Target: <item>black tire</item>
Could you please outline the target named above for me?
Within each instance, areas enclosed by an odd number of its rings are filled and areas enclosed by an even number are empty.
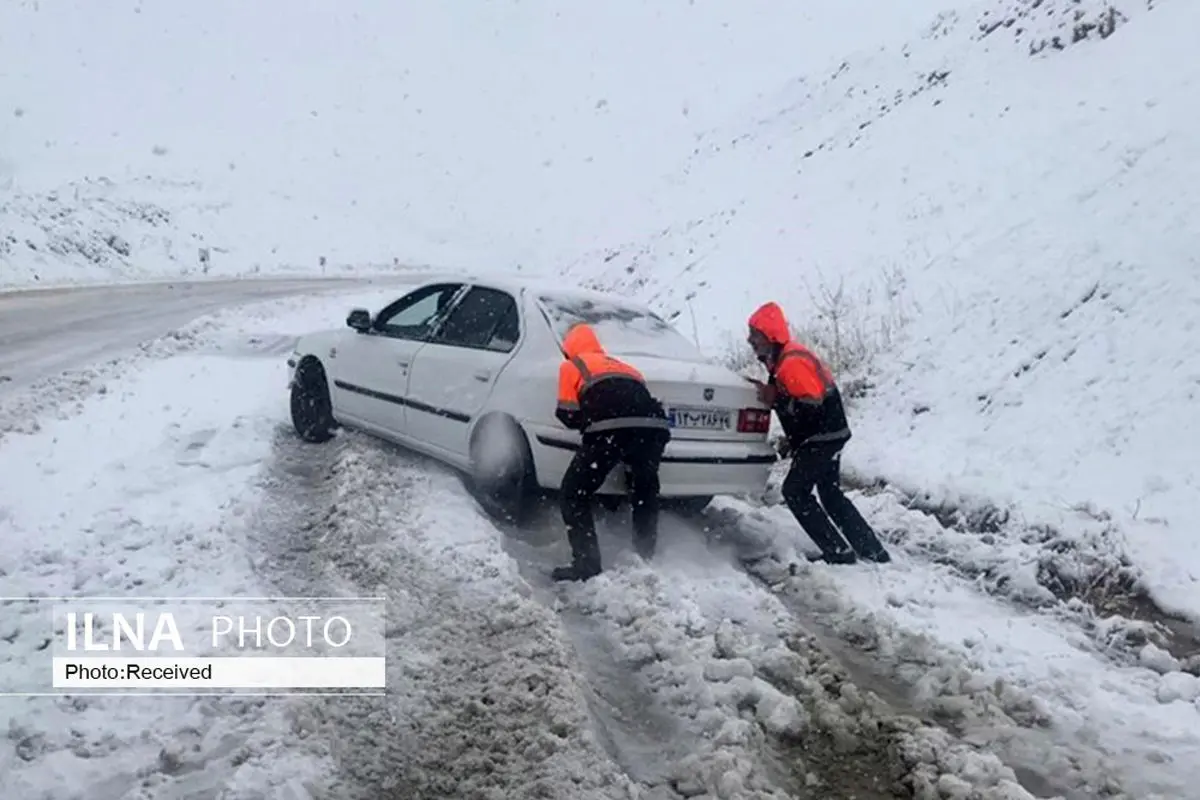
[[[692,496],[690,497],[681,497],[663,498],[662,503],[663,509],[685,517],[696,517],[702,515],[705,509],[712,502],[713,496]]]
[[[503,414],[493,414],[481,421],[473,433],[470,446],[471,464],[469,484],[473,494],[488,515],[498,521],[519,526],[527,522],[536,506],[538,490],[531,448],[524,432],[515,420]]]
[[[323,443],[331,439],[337,426],[334,416],[326,375],[320,362],[312,357],[306,357],[298,365],[291,388],[290,407],[293,426],[301,439],[310,443]]]

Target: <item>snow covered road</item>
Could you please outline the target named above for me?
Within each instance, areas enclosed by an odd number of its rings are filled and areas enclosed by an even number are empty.
[[[301,294],[351,288],[369,283],[365,280],[328,279],[291,280],[245,279],[196,282],[183,281],[112,286],[78,287],[0,293],[0,391],[9,390],[74,367],[86,365],[105,356],[158,337],[205,314],[237,304]]]

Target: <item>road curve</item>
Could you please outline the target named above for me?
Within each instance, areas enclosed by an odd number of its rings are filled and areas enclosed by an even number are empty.
[[[385,286],[411,283],[416,277],[400,276],[393,278],[359,279],[254,279],[189,282],[184,281],[100,287],[86,287],[0,293],[0,394],[72,368],[80,367],[176,329],[203,315],[230,306],[314,292],[351,291],[373,285]]]

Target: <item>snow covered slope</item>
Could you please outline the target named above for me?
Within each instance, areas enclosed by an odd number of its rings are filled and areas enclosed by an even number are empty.
[[[1050,549],[1068,555],[1077,574],[1057,576],[1077,595],[1108,572],[1116,585],[1141,580],[1164,606],[1200,614],[1200,459],[1200,355],[1200,242],[1193,222],[1200,206],[1200,138],[1196,134],[1197,65],[1190,36],[1200,14],[1190,3],[1120,4],[1112,17],[1096,4],[1048,2],[1007,5],[990,2],[941,15],[901,45],[849,52],[823,69],[800,74],[749,111],[749,121],[704,136],[689,162],[641,205],[626,202],[570,274],[597,284],[637,292],[675,314],[718,352],[756,304],[770,297],[785,303],[800,328],[826,334],[838,323],[843,346],[891,347],[873,366],[871,397],[857,408],[849,459],[865,478],[884,478],[930,508],[992,508],[992,523],[1028,544],[1021,568],[1046,573]]]

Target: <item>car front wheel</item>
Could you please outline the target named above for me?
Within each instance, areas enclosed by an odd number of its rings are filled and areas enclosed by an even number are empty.
[[[301,361],[296,370],[291,389],[290,407],[293,426],[302,440],[312,443],[322,443],[332,438],[336,427],[326,375],[319,361],[310,357]]]

